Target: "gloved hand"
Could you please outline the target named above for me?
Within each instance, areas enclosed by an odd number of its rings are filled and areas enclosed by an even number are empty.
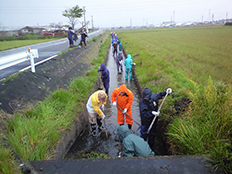
[[[122,61],[119,61],[119,64],[122,64]]]
[[[102,103],[101,107],[104,112],[105,109],[105,105],[103,104]]]
[[[133,63],[133,65],[136,65],[136,63]]]
[[[152,110],[152,114],[156,116],[159,116],[159,112],[153,111]]]
[[[126,107],[122,112],[124,115],[127,111],[127,110]]]
[[[113,106],[117,106],[116,101],[112,103]]]
[[[105,119],[105,115],[103,114],[104,115],[100,118]]]
[[[171,94],[172,93],[172,89],[170,88],[169,87],[166,91],[166,93]]]

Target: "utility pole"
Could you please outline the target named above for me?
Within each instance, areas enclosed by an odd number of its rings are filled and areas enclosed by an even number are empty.
[[[130,23],[132,29],[132,18],[130,18]]]
[[[92,23],[92,30],[94,30],[93,20],[93,16],[91,16],[92,20],[91,19]]]
[[[214,14],[212,14],[212,24],[214,21]]]
[[[86,29],[87,32],[86,21],[85,15],[86,9],[85,11],[85,6],[83,6],[83,11],[84,21],[84,25]]]
[[[226,23],[228,19],[228,12],[226,12]]]
[[[173,12],[173,21],[175,24],[175,9]]]
[[[203,20],[204,16],[202,14],[202,24],[204,21]]]

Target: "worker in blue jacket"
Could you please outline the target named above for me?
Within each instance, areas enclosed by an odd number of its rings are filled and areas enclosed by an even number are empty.
[[[122,53],[120,50],[117,56],[116,62],[117,66],[117,70],[118,74],[121,74],[123,71],[122,62],[123,58]]]
[[[106,94],[108,95],[109,85],[110,79],[110,75],[108,70],[104,64],[101,64],[101,65],[98,70],[98,72],[101,72],[101,78],[103,85],[105,89]]]
[[[67,33],[68,34],[69,46],[70,48],[73,47],[73,43],[74,45],[73,41],[73,37],[71,36],[76,35],[72,30],[72,27],[69,27],[69,29]]]
[[[150,89],[147,87],[143,90],[142,95],[142,97],[139,103],[140,114],[141,120],[141,124],[140,137],[142,137],[146,142],[148,139],[148,143],[151,149],[155,148],[154,147],[155,133],[156,124],[158,120],[158,116],[160,114],[156,111],[158,111],[158,104],[159,100],[163,98],[167,93],[170,94],[172,93],[172,89],[170,88],[169,88],[165,91],[164,91],[157,93],[152,93]],[[155,116],[157,116],[157,117],[148,135],[147,132]]]
[[[129,76],[130,81],[131,79],[132,81],[132,65],[137,65],[134,63],[133,62],[132,58],[130,54],[128,54],[126,59],[124,60],[125,72],[126,72],[125,75],[125,80],[127,80],[128,78],[128,74]]]

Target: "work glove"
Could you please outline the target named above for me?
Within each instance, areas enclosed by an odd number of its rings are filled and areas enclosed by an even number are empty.
[[[153,111],[152,110],[152,114],[155,116],[159,116],[159,112]]]
[[[166,91],[166,93],[171,94],[172,93],[172,89],[170,88],[169,87]]]
[[[113,106],[117,106],[116,101],[112,103]]]
[[[122,112],[124,115],[127,111],[127,110],[126,107]]]
[[[102,117],[101,115],[102,120],[106,118],[105,117],[104,113]]]
[[[101,105],[101,106],[101,107],[104,112],[105,108],[104,104]]]
[[[133,63],[133,65],[136,65],[136,63]]]

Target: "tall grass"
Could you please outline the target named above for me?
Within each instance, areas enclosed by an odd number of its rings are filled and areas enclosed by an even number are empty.
[[[52,150],[59,140],[61,136],[62,132],[68,129],[78,115],[82,110],[89,96],[89,94],[92,90],[93,86],[97,79],[97,69],[103,61],[110,41],[110,38],[106,42],[101,45],[98,57],[94,59],[93,64],[94,64],[93,69],[86,73],[86,76],[78,77],[71,82],[70,86],[67,90],[63,89],[58,89],[49,96],[43,101],[36,104],[35,108],[21,111],[15,114],[12,120],[9,120],[8,124],[6,125],[8,132],[6,136],[12,146],[24,160],[43,160],[48,159],[49,155],[53,154]],[[99,54],[105,51],[105,54]]]
[[[3,174],[12,174],[19,173],[19,170],[18,172],[17,167],[13,157],[12,152],[8,149],[7,149],[1,145],[0,146],[0,173]]]
[[[173,90],[173,98],[169,97],[162,110],[160,118],[170,121],[168,128],[168,138],[171,145],[171,149],[174,154],[207,154],[213,162],[215,168],[220,168],[226,173],[231,172],[232,160],[232,115],[231,113],[232,109],[231,76],[232,64],[229,58],[231,57],[232,35],[232,31],[230,27],[217,26],[217,27],[176,28],[168,29],[139,30],[119,32],[118,35],[127,53],[133,55],[140,54],[132,59],[136,63],[135,72],[142,87],[149,87],[154,92],[158,92],[170,86]],[[185,114],[181,116],[177,115],[174,106],[177,101],[181,98],[186,98],[187,96],[192,103]]]
[[[168,133],[170,141],[173,151],[174,151],[180,154],[210,154],[216,167],[220,167],[226,172],[232,171],[232,105],[232,93],[230,85],[218,84],[214,84],[210,77],[207,84],[204,88],[204,92],[200,91],[197,87],[195,92],[191,94],[193,101],[189,110],[180,118],[176,118],[173,123],[169,125],[169,129]]]

